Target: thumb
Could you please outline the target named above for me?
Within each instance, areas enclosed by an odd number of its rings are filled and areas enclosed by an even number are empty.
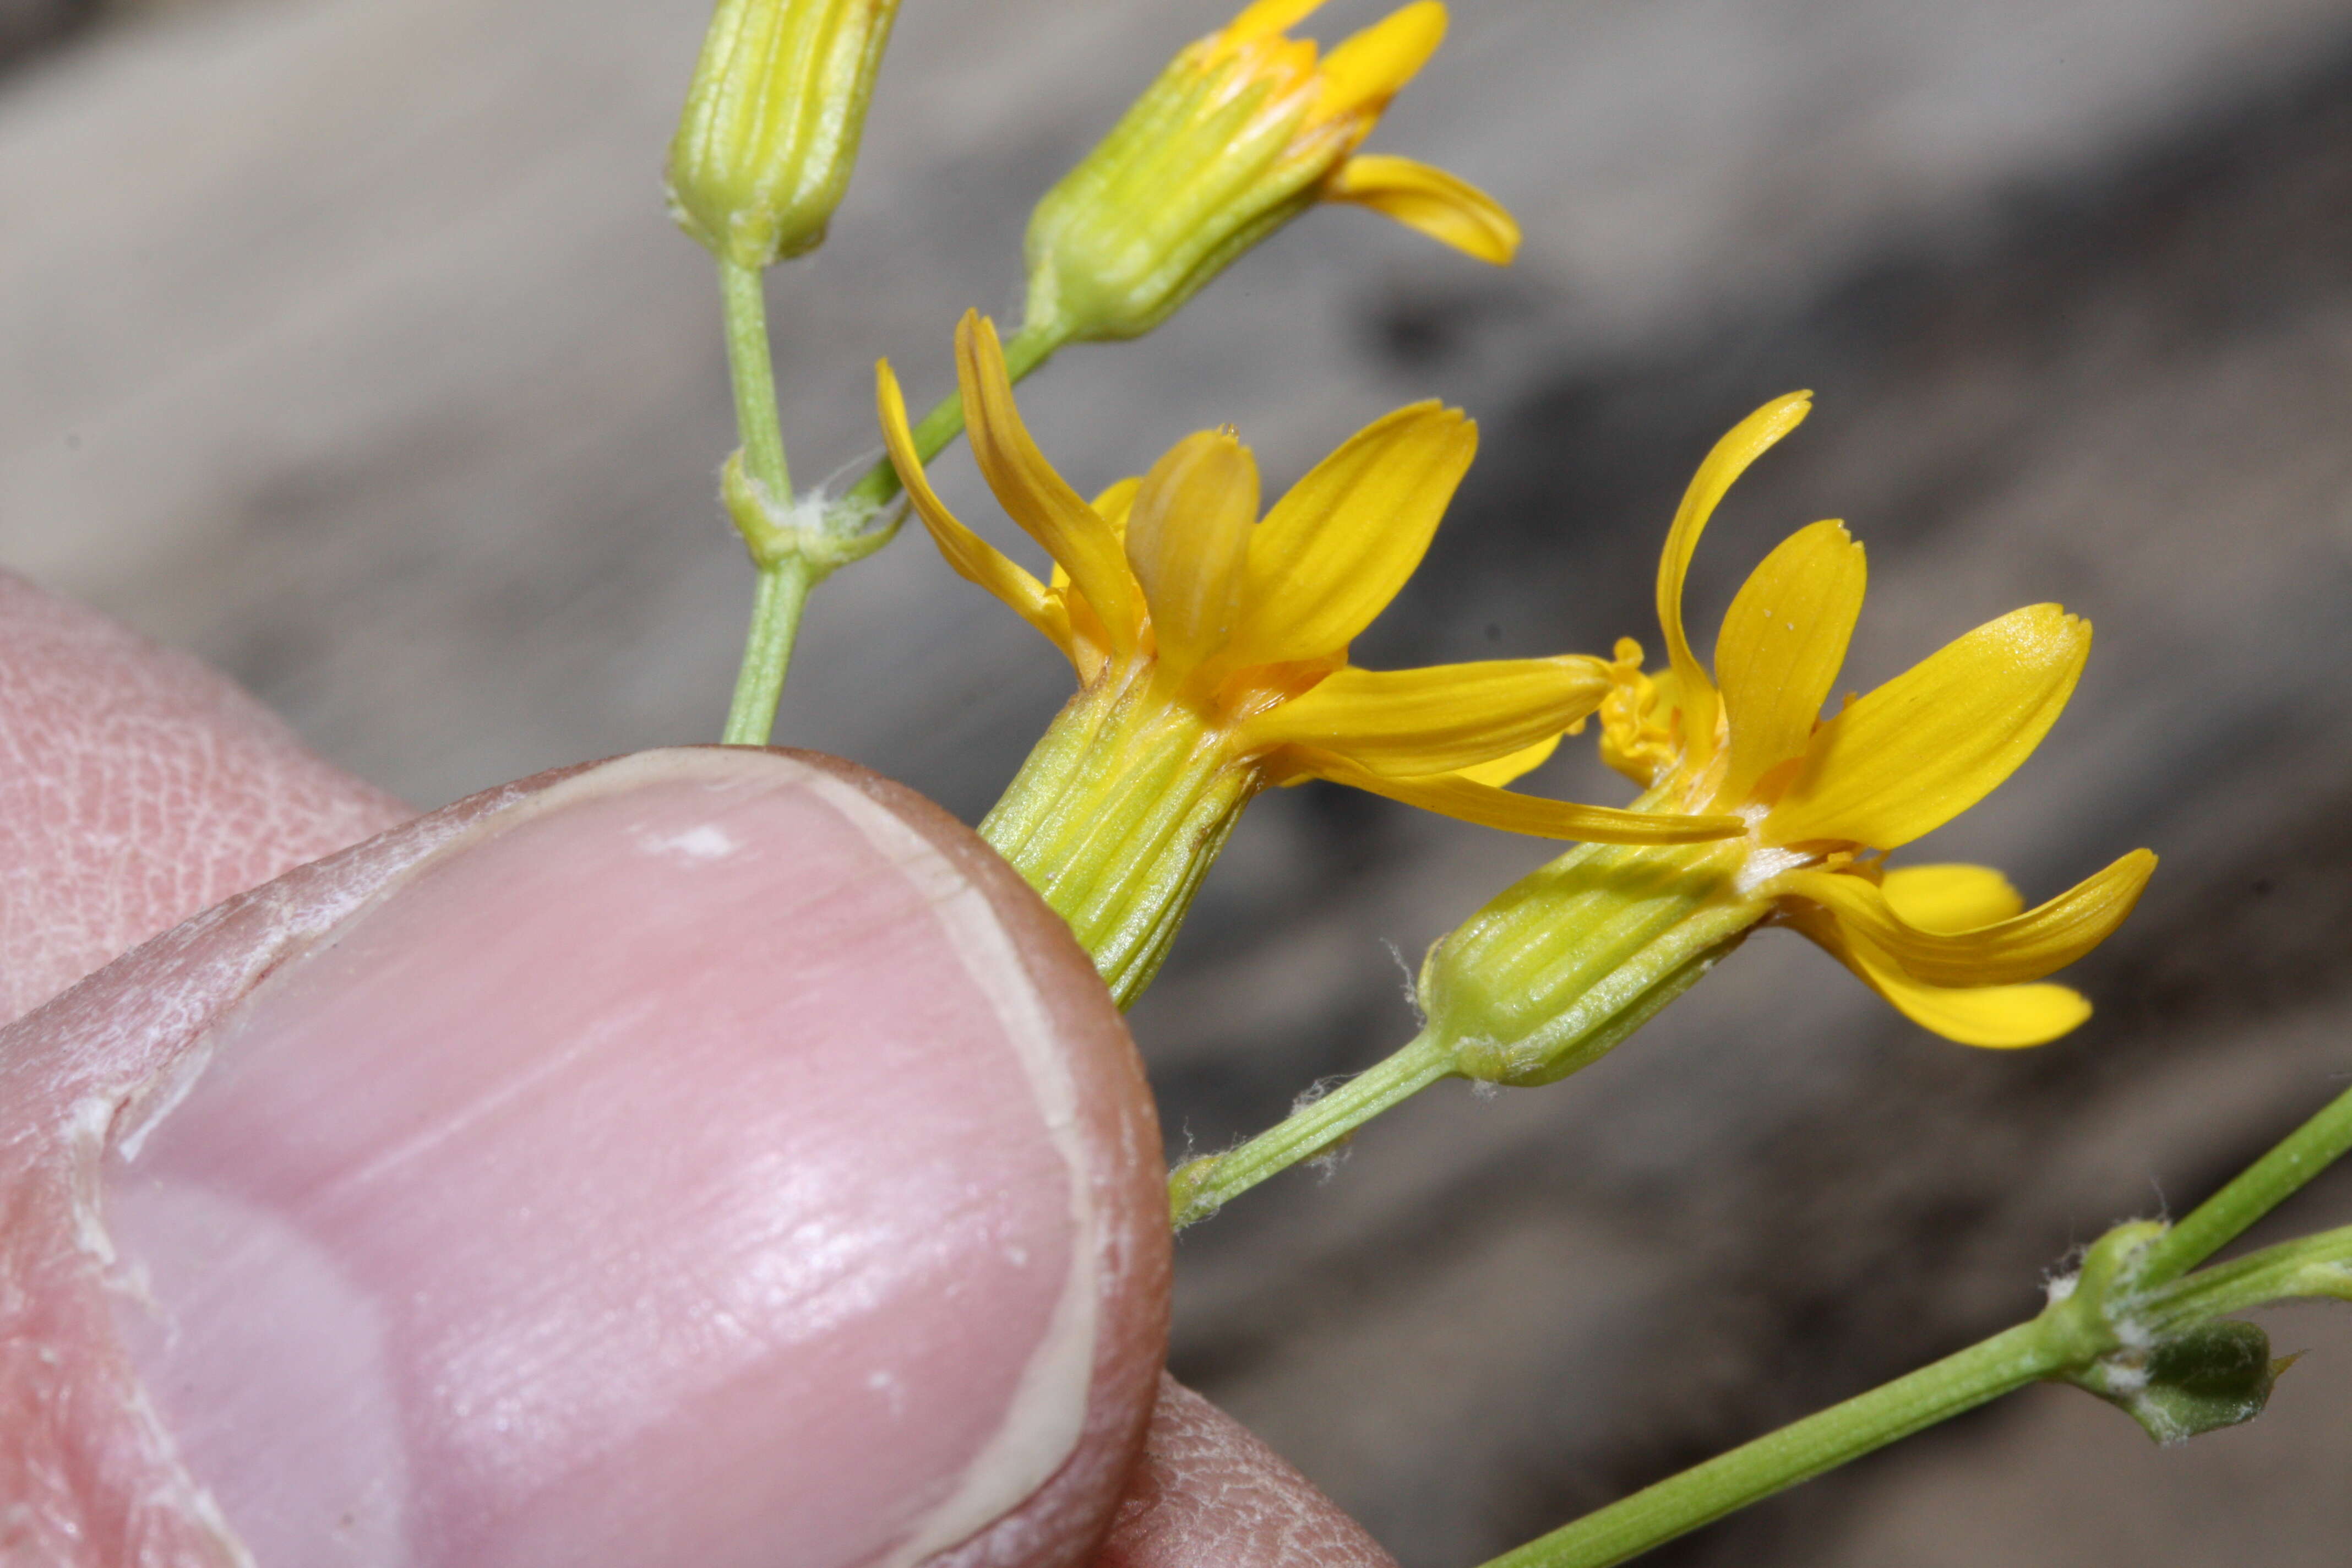
[[[1081,1562],[1099,1538],[1150,1413],[1165,1327],[1168,1245],[1150,1105],[1123,1026],[1066,930],[976,838],[912,795],[824,758],[718,749],[648,753],[479,796],[274,883],[156,939],[0,1035],[0,1495],[12,1499],[10,1547],[38,1562],[397,1565],[1055,1563]]]

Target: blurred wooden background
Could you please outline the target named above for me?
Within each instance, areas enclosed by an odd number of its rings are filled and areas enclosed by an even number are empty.
[[[1774,392],[1811,385],[1819,412],[1742,486],[1702,552],[1691,601],[1703,626],[1770,542],[1816,516],[1843,516],[1870,549],[1874,584],[1849,682],[1862,687],[2017,604],[2057,597],[2099,626],[2077,702],[2023,774],[1924,853],[1994,859],[2039,897],[2141,842],[2167,858],[2142,912],[2077,976],[2102,1011],[2077,1037],[2021,1058],[1967,1052],[1911,1030],[1805,944],[1767,933],[1614,1059],[1563,1087],[1486,1099],[1441,1089],[1370,1131],[1334,1175],[1286,1177],[1183,1241],[1176,1367],[1277,1444],[1414,1568],[1468,1563],[1677,1466],[1935,1356],[2032,1309],[2042,1272],[2117,1217],[2185,1205],[2343,1085],[2352,1041],[2352,0],[1456,0],[1454,37],[1377,136],[1493,188],[1528,222],[1521,265],[1489,273],[1353,211],[1312,214],[1141,345],[1071,352],[1024,398],[1045,446],[1083,486],[1134,470],[1186,429],[1234,420],[1277,485],[1385,407],[1436,393],[1481,417],[1486,449],[1422,576],[1360,650],[1375,664],[1646,640],[1654,549],[1688,469],[1728,421]],[[731,435],[710,277],[660,210],[658,161],[704,16],[698,0],[0,0],[0,561],[229,669],[332,758],[425,806],[558,762],[716,733],[749,584],[712,493]],[[834,241],[772,287],[795,470],[810,477],[870,452],[870,359],[940,388],[958,312],[1015,306],[1024,209],[1177,44],[1223,19],[1223,4],[979,0],[907,8]],[[1660,1554],[1676,1564],[2281,1565],[2339,1562],[2352,1530],[2352,1321],[2313,1309],[2273,1321],[2299,1363],[2262,1423],[2167,1452],[2072,1390],[2033,1390]],[[1157,990],[1134,1015],[1175,1147],[1209,1147],[1271,1121],[1313,1079],[1362,1067],[1411,1032],[1396,966],[1545,851],[1314,785],[1255,805]],[[1060,659],[911,538],[825,588],[813,612],[781,737],[856,756],[977,816],[1066,691]],[[2281,1218],[2298,1230],[2346,1219],[2352,1179],[2334,1179]],[[1000,521],[960,456],[941,474],[968,517]],[[1544,782],[1591,795],[1613,787],[1580,750]],[[1377,13],[1336,4],[1326,36]]]

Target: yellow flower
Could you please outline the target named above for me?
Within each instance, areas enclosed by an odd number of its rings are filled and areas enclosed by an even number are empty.
[[[1769,404],[1727,435],[1700,467],[1669,531],[1656,588],[1669,667],[1645,676],[1638,646],[1621,642],[1601,717],[1603,758],[1649,787],[1640,808],[1739,818],[1739,837],[1677,851],[1580,849],[1523,880],[1432,950],[1422,981],[1433,1032],[1456,1071],[1513,1083],[1549,1082],[1612,1048],[1759,923],[1777,921],[1813,939],[1917,1024],[1963,1044],[2007,1047],[2043,1044],[2081,1024],[2090,1007],[2074,990],[2038,982],[2104,941],[2132,909],[2157,861],[2139,850],[2031,911],[1998,871],[1960,864],[1888,868],[1885,857],[1958,816],[2000,784],[2036,748],[2072,693],[2090,647],[2089,625],[2052,605],[2031,605],[1983,626],[1822,721],[1864,594],[1864,552],[1835,521],[1808,526],[1774,549],[1734,597],[1717,643],[1712,674],[1699,663],[1683,626],[1682,587],[1701,531],[1735,478],[1806,416],[1809,397],[1800,393]]]
[[[1508,263],[1520,239],[1517,226],[1497,203],[1457,177],[1406,158],[1354,154],[1391,101],[1440,46],[1447,14],[1438,0],[1416,0],[1320,57],[1313,41],[1290,38],[1286,30],[1318,8],[1321,0],[1255,0],[1224,28],[1184,48],[1103,142],[1038,203],[1025,240],[1030,273],[1025,331],[1048,332],[1056,342],[1133,337],[1151,329],[1240,254],[1317,201],[1346,201],[1372,208],[1488,263]]]
[[[1621,644],[1617,692],[1603,710],[1604,753],[1670,810],[1738,814],[1749,823],[1743,890],[1774,903],[1779,919],[1819,942],[1916,1023],[1962,1044],[2025,1047],[2063,1036],[2089,1016],[2088,1003],[2066,987],[2032,983],[2088,952],[2129,914],[2157,862],[2139,849],[2031,911],[1999,871],[1967,865],[1886,868],[1884,858],[1964,813],[2004,781],[2037,746],[2070,698],[2090,650],[2090,625],[2047,603],[2018,610],[1970,631],[1903,674],[1822,719],[1864,596],[1864,552],[1836,521],[1818,522],[1790,536],[1766,558],[1733,599],[1716,646],[1713,679],[1696,658],[1683,625],[1680,601],[1689,563],[1712,510],[1738,475],[1804,417],[1810,402],[1802,393],[1774,401],[1742,422],[1708,455],[1682,502],[1662,559],[1656,595],[1670,668],[1655,680],[1639,674],[1639,647]]]
[[[899,0],[719,0],[670,153],[667,185],[673,216],[688,234],[726,260],[753,271],[820,245],[854,167],[866,108]]]
[[[1263,786],[1323,777],[1469,820],[1549,837],[1676,845],[1737,834],[1741,821],[1579,805],[1515,794],[1498,786],[1536,763],[1613,688],[1610,665],[1584,657],[1488,661],[1394,672],[1350,665],[1347,649],[1415,570],[1475,448],[1475,426],[1458,412],[1421,403],[1374,422],[1326,458],[1259,520],[1256,466],[1229,428],[1188,436],[1139,479],[1120,480],[1089,505],[1046,462],[1022,425],[992,325],[969,314],[958,331],[959,375],[978,468],[1002,505],[1055,562],[1043,583],[968,530],[939,500],[918,460],[895,376],[878,366],[878,412],[893,460],[917,510],[951,567],[992,592],[1062,649],[1083,683],[982,830],[1070,921],[1124,1000],[1141,990],[1239,808]]]
[[[1997,787],[2036,747],[2071,696],[2089,649],[2089,626],[2050,605],[2030,606],[1969,632],[1913,668],[1822,720],[1864,598],[1864,553],[1835,521],[1802,529],[1772,552],[1733,598],[1708,672],[1694,654],[1681,618],[1684,582],[1701,531],[1736,477],[1806,416],[1810,395],[1791,395],[1758,410],[1715,447],[1688,489],[1668,535],[1656,588],[1669,668],[1644,676],[1638,646],[1621,641],[1601,712],[1602,757],[1649,787],[1635,810],[1685,814],[1677,821],[1738,821],[1738,834],[1673,847],[1603,842],[1582,845],[1512,885],[1430,950],[1420,973],[1421,1035],[1241,1147],[1188,1161],[1171,1175],[1172,1217],[1186,1226],[1277,1171],[1328,1149],[1381,1111],[1449,1076],[1528,1088],[1558,1080],[1600,1059],[1677,999],[1762,923],[1783,922],[1818,942],[1909,1017],[1952,1040],[1990,1047],[2038,1045],[2074,1028],[2090,1011],[2077,993],[2037,981],[2094,948],[2128,915],[2157,861],[2140,849],[2030,912],[1999,872],[1966,864],[1886,868],[1884,857],[1951,820]]]

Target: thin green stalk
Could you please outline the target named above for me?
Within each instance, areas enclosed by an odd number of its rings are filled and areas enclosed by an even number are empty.
[[[765,496],[780,502],[790,497],[789,472],[781,428],[761,271],[721,257],[719,263],[729,365],[745,472]],[[770,739],[802,613],[813,579],[806,561],[793,556],[761,566],[753,611],[722,740],[725,744],[764,745]]]
[[[2215,1253],[2352,1148],[2352,1090],[2347,1090],[2150,1246],[2137,1274],[2140,1289],[2152,1289],[2183,1275]]]
[[[897,496],[901,489],[895,468],[887,457],[875,463],[835,504],[840,512],[861,519],[873,514]],[[927,463],[947,447],[964,428],[964,415],[960,395],[952,392],[937,403],[911,430],[917,453]],[[1009,376],[1016,384],[1046,362],[1066,342],[1055,331],[1026,325],[1003,345]]]
[[[721,742],[731,745],[765,745],[769,742],[789,668],[801,616],[814,581],[813,569],[804,557],[793,555],[761,570],[749,634]]]
[[[1171,1218],[1178,1228],[1207,1216],[1227,1201],[1299,1161],[1314,1157],[1366,1121],[1454,1072],[1451,1053],[1426,1033],[1370,1068],[1299,1109],[1276,1126],[1224,1153],[1202,1157],[1179,1167],[1170,1177]]]
[[[2184,1278],[2134,1302],[2134,1309],[2159,1335],[2181,1324],[2194,1324],[2284,1300],[2317,1297],[2352,1298],[2352,1226],[2285,1242]]]
[[[1643,1490],[1492,1561],[1485,1568],[1607,1568],[1911,1434],[1969,1410],[2062,1369],[2073,1357],[2065,1337],[2050,1331],[2049,1319],[2021,1324],[1898,1380],[1804,1419]]]
[[[761,272],[722,258],[719,262],[728,359],[746,471],[779,503],[790,498],[790,483],[777,401]]]
[[[721,742],[764,746],[771,738],[803,608],[813,586],[830,571],[887,540],[889,530],[867,531],[866,522],[899,492],[896,471],[886,458],[824,510],[824,520],[836,532],[769,560],[754,546],[760,574],[752,616]],[[745,473],[767,504],[782,508],[791,503],[790,481],[780,423],[761,273],[721,258],[719,265],[729,358]],[[918,450],[928,462],[964,428],[961,398],[951,395],[929,412],[914,432]],[[1025,328],[1004,346],[1009,371],[1016,382],[1043,363],[1062,343],[1054,333]]]
[[[2121,1225],[2092,1247],[2072,1289],[2034,1319],[1912,1374],[1781,1429],[1611,1505],[1486,1563],[1484,1568],[1608,1568],[1875,1449],[2043,1377],[2065,1376],[2117,1403],[2115,1394],[2084,1381],[2105,1357],[2128,1351],[2143,1367],[2149,1338],[2167,1342],[2235,1312],[2281,1300],[2314,1297],[2352,1298],[2352,1226],[2300,1238],[2195,1274],[2189,1272],[2352,1148],[2352,1091],[2347,1091],[2168,1231],[2154,1221]]]

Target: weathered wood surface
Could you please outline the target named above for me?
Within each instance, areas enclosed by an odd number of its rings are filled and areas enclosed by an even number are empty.
[[[1532,236],[1519,268],[1485,274],[1353,213],[1315,214],[1145,345],[1071,353],[1027,400],[1045,443],[1084,482],[1130,470],[1196,424],[1235,419],[1277,483],[1382,407],[1436,392],[1480,416],[1486,447],[1423,575],[1360,651],[1381,663],[1647,638],[1652,555],[1687,469],[1726,422],[1773,392],[1809,384],[1821,409],[1726,508],[1693,584],[1700,626],[1781,531],[1842,515],[1872,552],[1856,686],[2018,603],[2058,597],[2099,626],[2091,674],[2041,758],[1935,851],[1997,860],[2042,894],[2141,842],[2167,857],[2141,915],[2078,976],[2103,1011],[2076,1039],[2026,1058],[1964,1052],[1903,1026],[1811,948],[1766,934],[1615,1059],[1567,1086],[1489,1099],[1441,1090],[1371,1131],[1332,1179],[1286,1178],[1185,1240],[1177,1368],[1268,1436],[1413,1565],[1468,1563],[1669,1468],[1938,1353],[2032,1309],[2041,1271],[2116,1217],[2191,1201],[2352,1072],[2352,7],[2338,0],[2004,0],[1927,9],[1905,0],[1461,0],[1454,38],[1378,142],[1455,166],[1515,204]],[[729,416],[707,269],[660,216],[654,171],[700,21],[687,0],[219,0],[80,33],[0,81],[0,560],[223,663],[340,761],[425,805],[556,762],[713,731],[748,586],[710,499]],[[1223,9],[996,1],[908,10],[835,242],[774,289],[795,461],[810,476],[871,446],[866,362],[882,352],[935,387],[960,310],[1013,303],[1023,208],[1167,52]],[[1865,1564],[2317,1563],[2352,1532],[2352,1335],[2339,1315],[2282,1318],[2282,1343],[2312,1348],[2262,1424],[2162,1454],[2091,1400],[2041,1389],[1697,1539],[1659,1561]],[[1541,851],[1317,785],[1255,806],[1160,988],[1135,1015],[1176,1142],[1212,1145],[1269,1121],[1311,1079],[1360,1067],[1411,1028],[1386,941],[1413,953]],[[785,737],[853,754],[976,814],[1062,695],[1060,661],[910,540],[824,590],[785,712]],[[2340,1223],[2352,1183],[2337,1179],[2287,1218]],[[960,458],[944,475],[975,521],[994,517]],[[1582,757],[1554,768],[1561,790],[1611,787]]]

